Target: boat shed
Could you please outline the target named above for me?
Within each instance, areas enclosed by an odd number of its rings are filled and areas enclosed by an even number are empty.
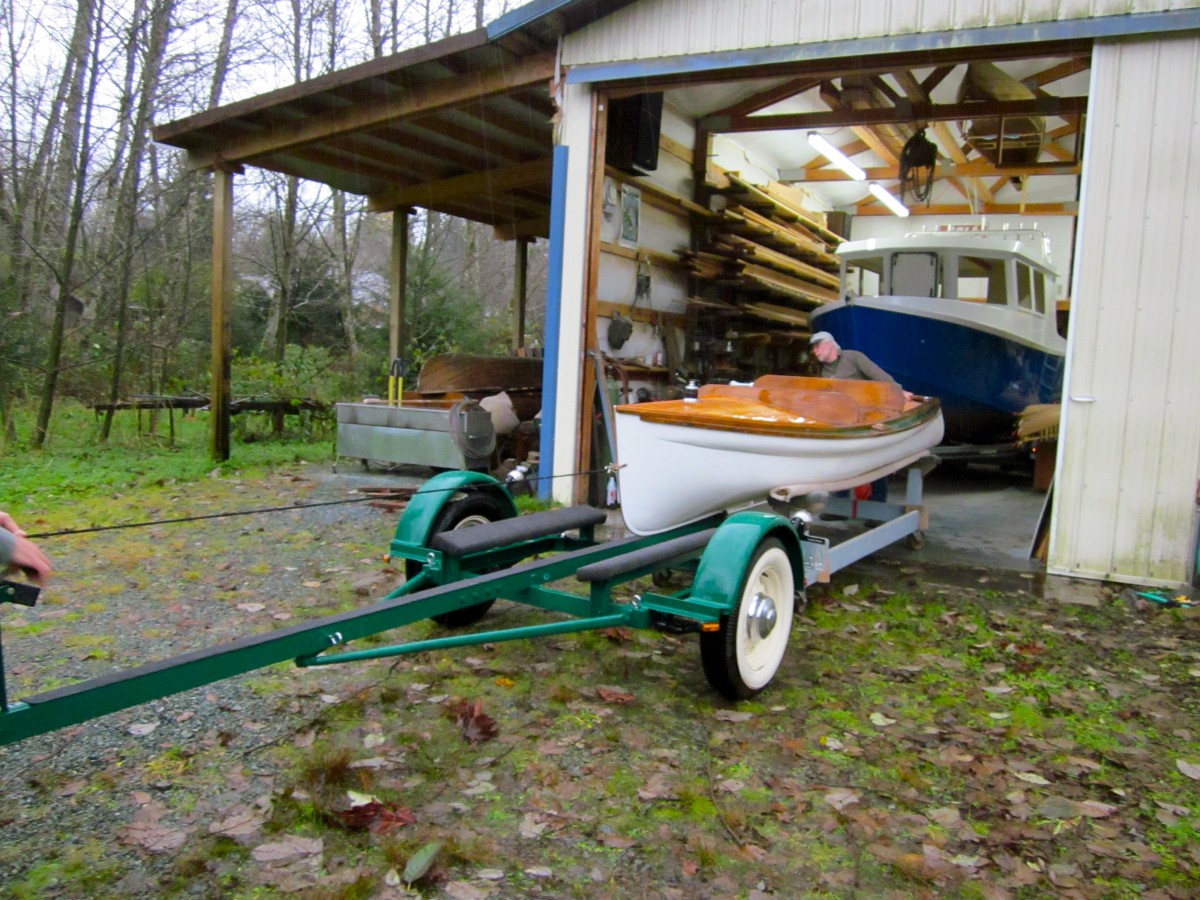
[[[986,218],[1048,232],[1070,291],[1058,299],[1071,322],[1046,566],[1051,573],[1165,586],[1187,585],[1195,575],[1200,469],[1200,415],[1188,399],[1200,378],[1200,307],[1189,296],[1200,270],[1200,0],[1094,0],[953,2],[890,0],[633,0],[535,0],[475,32],[161,126],[154,138],[187,150],[193,166],[217,171],[214,312],[227,296],[228,200],[237,168],[255,164],[365,194],[379,212],[424,207],[489,222],[513,240],[548,237],[550,258],[545,345],[543,457],[557,500],[579,500],[595,487],[566,475],[594,470],[602,459],[592,427],[598,372],[591,350],[622,359],[624,374],[653,393],[687,360],[702,357],[710,374],[787,367],[807,345],[806,312],[831,296],[829,249],[844,237],[895,233],[888,199],[836,171],[804,139],[809,131],[826,134],[893,198],[922,188],[899,150],[921,128],[929,128],[940,153],[912,213],[949,225]],[[406,228],[397,225],[392,314],[397,345]],[[229,363],[220,357],[220,314],[214,315],[214,374]],[[990,86],[983,100],[963,87],[973,79]],[[633,321],[627,333],[608,330],[622,316]]]

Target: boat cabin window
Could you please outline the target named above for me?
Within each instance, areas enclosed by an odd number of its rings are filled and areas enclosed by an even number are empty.
[[[892,255],[891,268],[890,294],[894,296],[929,297],[939,296],[939,268],[937,254],[927,252],[899,252]]]
[[[845,294],[849,297],[859,296],[872,297],[881,295],[882,285],[883,257],[868,257],[859,259],[846,263],[846,272],[843,281],[845,288]]]
[[[1017,261],[1016,266],[1016,281],[1018,306],[1023,309],[1030,310],[1034,308],[1033,272],[1030,267]]]
[[[991,304],[1008,305],[1008,291],[1005,260],[985,257],[964,255],[958,258],[957,295],[960,299]]]
[[[1031,269],[1034,292],[1034,309],[1039,314],[1045,314],[1047,310],[1047,301],[1046,297],[1047,293],[1046,278],[1044,273],[1040,271]]]

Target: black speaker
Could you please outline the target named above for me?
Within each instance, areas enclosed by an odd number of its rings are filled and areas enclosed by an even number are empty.
[[[642,175],[655,171],[657,167],[663,102],[663,92],[654,92],[616,99],[609,101],[606,149],[606,161],[609,165],[634,175]]]

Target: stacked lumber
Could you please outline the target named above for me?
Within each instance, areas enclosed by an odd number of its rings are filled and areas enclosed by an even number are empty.
[[[732,173],[727,173],[732,187],[726,194],[728,199],[745,208],[762,213],[808,231],[816,238],[834,247],[841,242],[842,238],[827,228],[822,215],[807,209],[800,205],[786,186],[772,183],[765,186],[756,186]]]
[[[755,253],[747,253],[745,247],[727,242],[715,244],[715,251],[681,252],[680,256],[693,274],[711,283],[731,286],[753,294],[768,294],[776,300],[804,311],[837,299],[837,278],[832,279],[833,288],[818,282],[817,278],[829,278],[828,274],[797,261],[790,261],[787,270],[779,260],[768,261],[760,246]],[[778,268],[772,266],[769,262],[776,262]]]
[[[798,224],[777,221],[745,207],[735,206],[726,208],[719,213],[719,227],[722,231],[747,237],[767,247],[796,256],[829,271],[838,271],[838,261],[826,243]]]

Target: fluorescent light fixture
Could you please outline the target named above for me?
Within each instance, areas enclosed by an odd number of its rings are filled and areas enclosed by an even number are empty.
[[[827,158],[838,168],[855,180],[860,181],[866,180],[866,173],[849,159],[845,154],[817,132],[809,131],[807,137],[810,144]]]
[[[868,187],[870,193],[886,206],[896,215],[902,217],[907,217],[910,213],[909,209],[905,206],[893,195],[879,184],[872,181]]]

